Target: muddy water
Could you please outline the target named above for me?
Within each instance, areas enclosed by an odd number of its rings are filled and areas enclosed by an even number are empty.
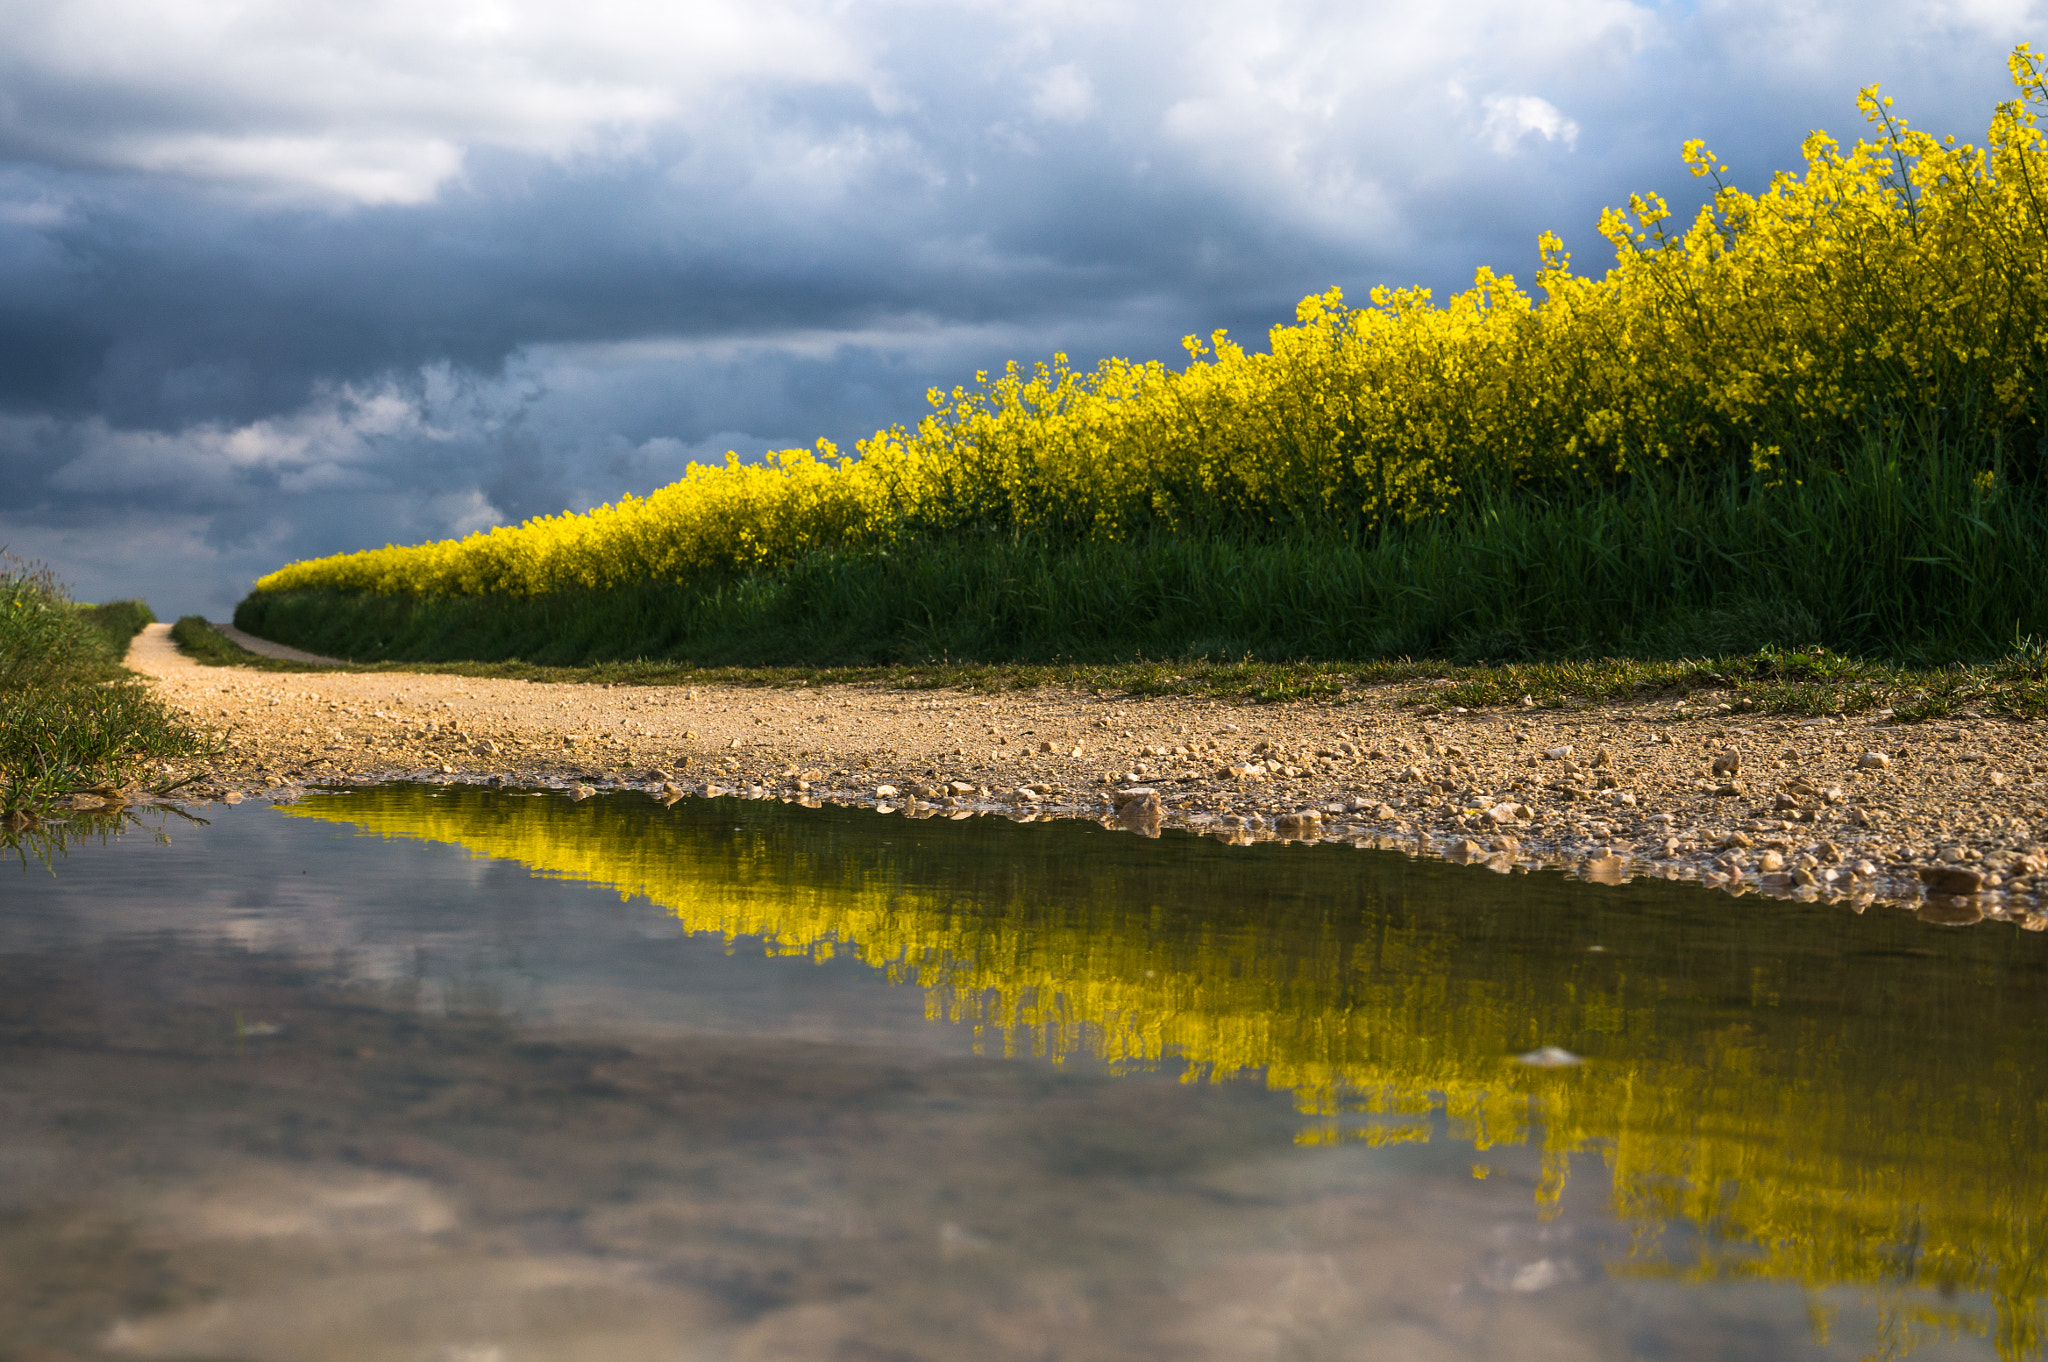
[[[396,787],[221,811],[210,823],[82,838],[0,873],[0,1358],[510,1362],[597,1359],[2039,1358],[2048,1281],[2048,941],[1995,923],[1953,930],[1894,911],[1737,900],[1658,882],[1614,888],[1411,861],[1387,852],[1118,837],[1089,825],[903,819],[847,810]],[[1582,1063],[1522,1063],[1551,1046]]]

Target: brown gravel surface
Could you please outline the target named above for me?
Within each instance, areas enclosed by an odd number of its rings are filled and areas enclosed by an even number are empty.
[[[2048,725],[1968,717],[1894,727],[1884,717],[1795,720],[1661,701],[1556,709],[1436,711],[1415,686],[1368,690],[1338,702],[1251,704],[1204,698],[1140,698],[1045,688],[996,694],[841,686],[774,688],[553,684],[413,673],[271,672],[199,665],[177,652],[161,624],[139,636],[127,662],[198,723],[226,736],[227,752],[184,789],[203,798],[292,797],[305,787],[416,778],[564,789],[573,798],[604,788],[634,787],[662,799],[716,795],[869,805],[914,816],[1088,817],[1150,835],[1176,826],[1237,841],[1334,839],[1475,863],[1503,874],[1559,866],[1600,883],[1645,876],[1692,880],[1734,892],[1903,904],[1937,922],[2012,921],[2034,931],[2048,926]]]

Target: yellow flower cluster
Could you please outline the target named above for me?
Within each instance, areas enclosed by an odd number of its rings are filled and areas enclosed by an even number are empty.
[[[648,818],[624,804],[466,798],[398,788],[288,806],[287,815],[353,824],[373,836],[437,841],[653,902],[691,932],[764,942],[769,954],[825,960],[847,954],[926,994],[927,1015],[973,1026],[990,1048],[1055,1058],[1088,1055],[1128,1069],[1183,1061],[1191,1080],[1257,1079],[1292,1096],[1304,1119],[1298,1142],[1430,1140],[1434,1112],[1476,1150],[1541,1142],[1540,1203],[1555,1206],[1582,1155],[1597,1154],[1612,1174],[1616,1211],[1636,1234],[1626,1275],[1773,1280],[1818,1289],[1986,1291],[1991,1309],[1959,1304],[1933,1331],[1994,1332],[2001,1358],[2040,1358],[2043,1341],[2040,1230],[2048,1184],[2048,1116],[2025,1037],[1973,1067],[1949,1065],[1941,1048],[1859,1056],[1857,1022],[1830,1031],[1799,1009],[1757,1008],[1750,1023],[1703,1026],[1689,994],[1672,996],[1651,969],[1600,985],[1558,971],[1555,958],[1473,953],[1451,923],[1362,905],[1368,949],[1335,917],[1276,951],[1270,937],[1206,919],[1167,929],[1149,891],[1106,866],[1093,878],[1033,876],[1028,862],[962,898],[955,884],[886,854],[821,854],[821,844],[729,835],[730,821]],[[1544,1036],[1597,1042],[1599,1062],[1564,1071],[1519,1066],[1510,1057]],[[1698,1260],[1681,1265],[1662,1258],[1668,1229],[1709,1231]],[[1881,1120],[1862,1060],[1887,1065]],[[1766,996],[1785,985],[1769,965],[1752,982]]]
[[[1619,487],[1654,465],[1710,476],[1809,476],[1874,432],[1903,429],[1982,445],[1988,461],[2039,460],[2048,392],[2048,160],[2035,109],[2048,104],[2043,61],[2024,45],[2009,59],[2018,97],[1997,107],[1984,149],[1913,131],[1870,86],[1859,98],[1874,135],[1846,151],[1822,132],[1806,140],[1804,174],[1782,173],[1755,195],[1725,185],[1720,162],[1697,141],[1682,152],[1693,175],[1714,178],[1718,190],[1683,231],[1658,195],[1638,196],[1600,221],[1618,261],[1602,279],[1575,275],[1560,239],[1544,234],[1534,292],[1483,268],[1470,289],[1439,305],[1426,289],[1374,290],[1368,307],[1348,308],[1338,290],[1308,297],[1258,354],[1221,334],[1188,340],[1184,369],[1112,359],[1083,374],[1064,358],[929,395],[933,412],[914,428],[881,430],[846,458],[829,444],[691,473],[646,497],[445,541],[296,563],[259,579],[258,591],[318,588],[397,594],[539,593],[778,567],[811,554],[965,532],[1115,540],[1143,530],[1261,536],[1289,528],[1358,533],[1455,511],[1480,493]]]

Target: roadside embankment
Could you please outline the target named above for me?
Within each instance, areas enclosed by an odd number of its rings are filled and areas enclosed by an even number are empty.
[[[1603,883],[1650,875],[1745,892],[1902,904],[1943,923],[2001,919],[2048,929],[2048,725],[1967,711],[1907,726],[1878,716],[1798,718],[1744,714],[1699,697],[1554,708],[1418,706],[1416,684],[1388,683],[1329,700],[1259,703],[1211,697],[1145,697],[1050,687],[1018,692],[911,691],[874,684],[637,686],[561,683],[408,672],[277,671],[204,666],[178,653],[160,624],[139,636],[127,662],[195,723],[225,735],[225,749],[192,788],[210,797],[292,797],[307,787],[411,779],[559,789],[574,798],[603,789],[637,789],[659,799],[713,796],[846,803],[922,816],[1088,817],[1149,834],[1176,827],[1237,842],[1332,839],[1481,864],[1502,874],[1558,867]]]

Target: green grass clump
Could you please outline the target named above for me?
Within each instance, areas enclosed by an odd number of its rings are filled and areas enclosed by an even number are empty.
[[[124,657],[133,640],[147,625],[157,622],[149,606],[139,598],[94,605],[75,606],[86,626],[100,636],[111,658],[117,662]]]
[[[50,570],[8,556],[0,557],[0,693],[100,674],[109,659],[107,637],[89,626],[81,611],[68,600]]]
[[[96,605],[75,605],[49,568],[0,551],[0,692],[69,682],[106,680],[119,673],[119,664],[133,638],[156,619],[145,602],[132,600]]]
[[[266,660],[244,648],[223,634],[201,615],[181,616],[173,625],[170,636],[180,651],[202,664],[211,666],[232,665],[246,666]]]
[[[0,553],[0,693],[7,697],[0,709],[0,817],[13,829],[35,821],[59,797],[82,790],[117,790],[135,784],[148,764],[205,753],[208,744],[119,666],[130,640],[155,617],[140,600],[85,607],[71,602],[51,569]]]

